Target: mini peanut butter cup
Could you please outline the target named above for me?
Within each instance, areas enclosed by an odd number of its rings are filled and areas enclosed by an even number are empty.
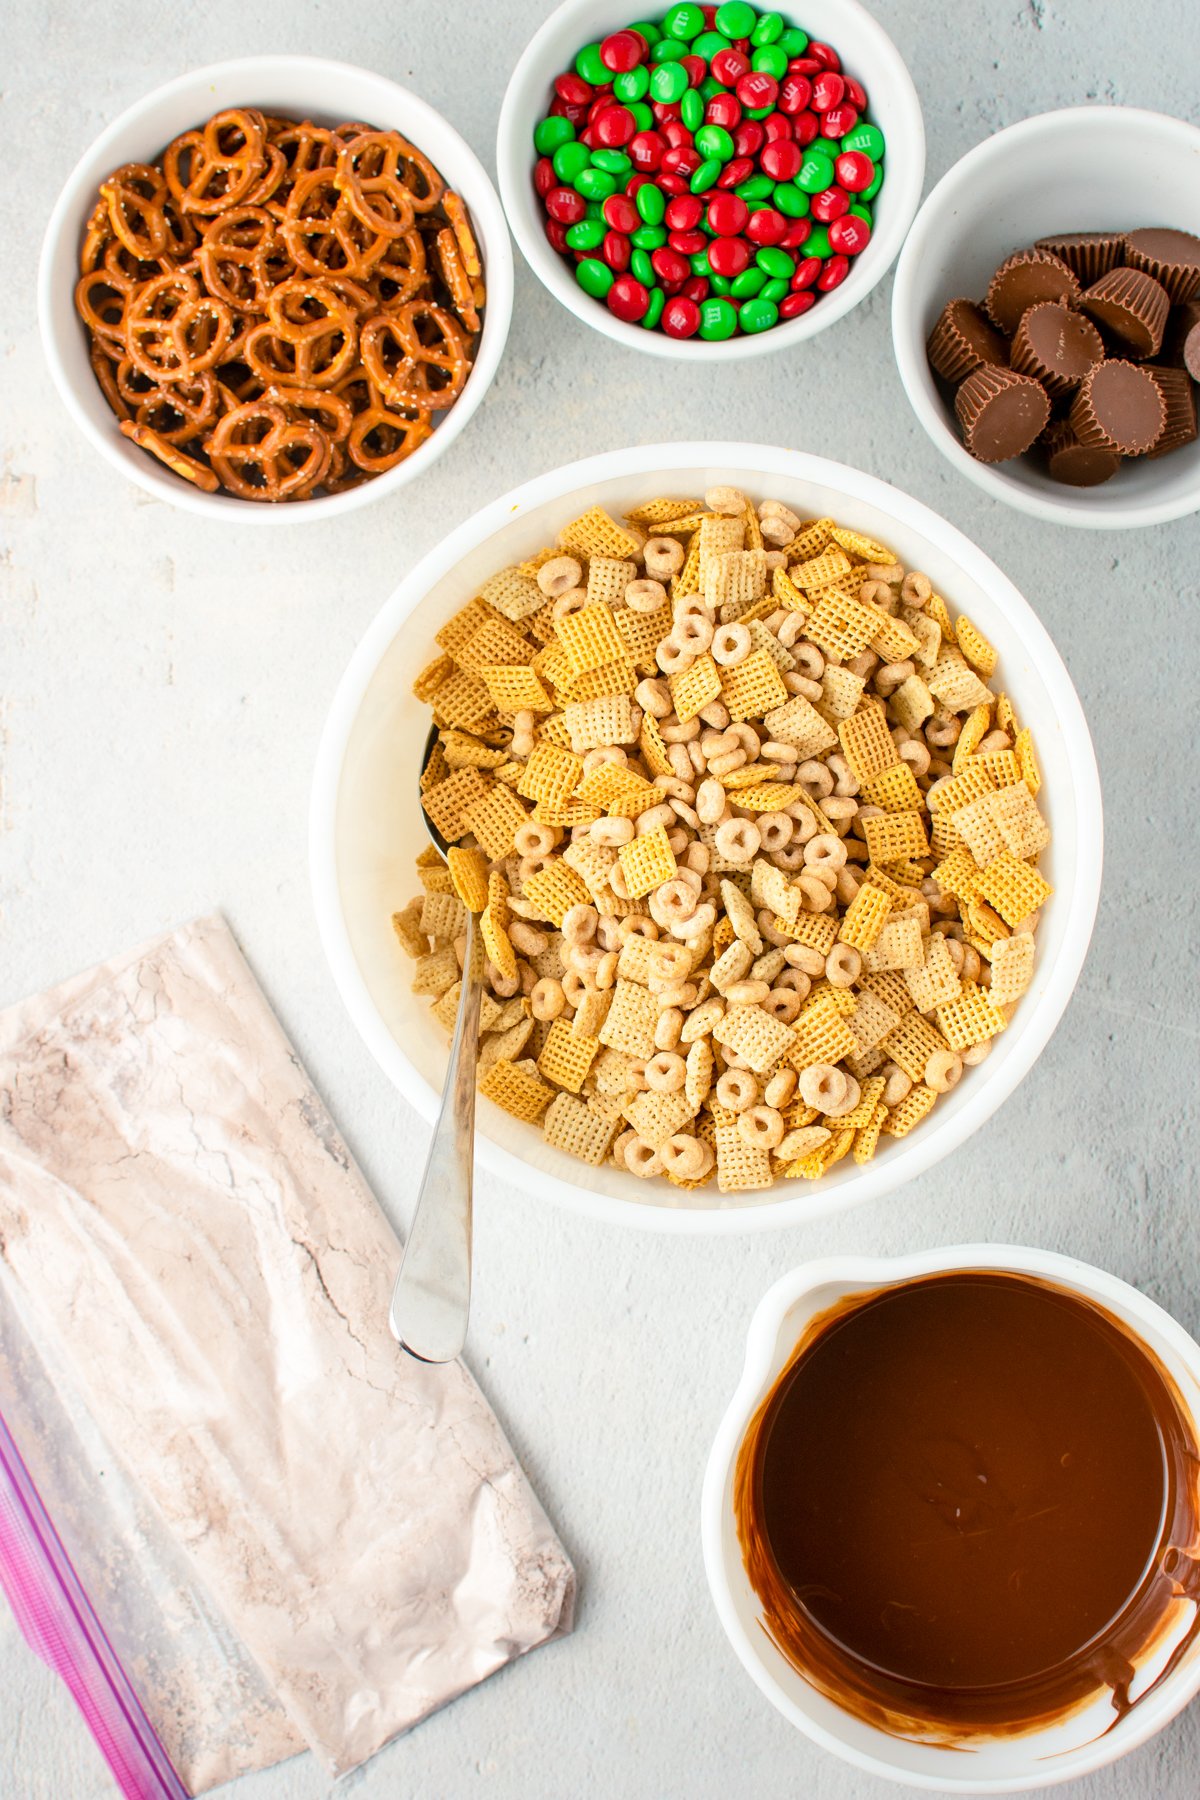
[[[1170,304],[1166,291],[1154,277],[1139,269],[1123,267],[1111,271],[1087,289],[1082,298],[1083,309],[1115,338],[1125,350],[1139,357],[1157,354],[1161,346]]]
[[[1192,300],[1172,310],[1164,337],[1163,351],[1165,359],[1186,369],[1194,381],[1200,383],[1200,300]]]
[[[1092,365],[1104,359],[1105,350],[1099,331],[1084,315],[1058,302],[1041,302],[1024,312],[1012,344],[1010,361],[1013,368],[1040,381],[1053,398],[1058,398],[1073,391]]]
[[[935,372],[948,382],[956,384],[983,364],[1006,366],[1008,359],[1008,341],[991,325],[980,306],[968,299],[954,299],[946,305],[929,338],[927,346],[928,359]]]
[[[1014,253],[997,268],[989,285],[986,301],[986,310],[994,325],[1010,336],[1014,334],[1022,316],[1029,307],[1043,301],[1060,301],[1070,305],[1078,304],[1081,292],[1078,280],[1067,264],[1048,251],[1032,248]]]
[[[1037,240],[1035,247],[1055,255],[1069,267],[1084,286],[1090,285],[1123,260],[1125,243],[1121,233],[1084,232],[1062,234]]]
[[[1160,440],[1167,409],[1161,391],[1149,371],[1125,360],[1115,359],[1095,365],[1082,381],[1069,415],[1069,422],[1081,444],[1104,448],[1125,455],[1145,454]]]
[[[1125,257],[1129,266],[1152,276],[1165,288],[1172,304],[1179,304],[1200,294],[1200,238],[1188,232],[1171,228],[1145,228],[1127,234],[1125,241]]]
[[[1052,480],[1068,485],[1086,487],[1099,485],[1111,478],[1120,466],[1121,458],[1117,452],[1098,446],[1082,445],[1067,420],[1056,420],[1049,425],[1039,441],[1046,453],[1048,472]]]
[[[1185,369],[1146,365],[1146,372],[1152,376],[1163,398],[1165,409],[1165,420],[1162,432],[1157,442],[1147,455],[1152,458],[1158,458],[1180,448],[1196,439],[1198,434],[1196,401],[1191,381]]]
[[[1006,368],[989,365],[974,370],[959,387],[954,401],[965,447],[974,458],[987,463],[1005,461],[1028,450],[1046,425],[1051,407],[1045,389],[1035,379]]]

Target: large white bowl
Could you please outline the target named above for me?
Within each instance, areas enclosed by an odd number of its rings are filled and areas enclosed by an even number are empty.
[[[43,348],[53,377],[66,406],[94,447],[110,462],[155,497],[226,522],[283,524],[329,519],[389,495],[416,478],[450,447],[479,407],[495,375],[510,325],[513,281],[511,246],[499,200],[479,160],[458,133],[423,100],[386,78],[348,64],[304,56],[257,56],[211,65],[176,78],[132,105],[99,136],[70,174],[47,224],[39,266],[38,305]],[[73,306],[80,246],[101,180],[126,161],[153,161],[174,137],[227,107],[246,106],[330,125],[359,120],[381,129],[398,129],[425,153],[468,207],[486,268],[487,302],[475,363],[462,394],[421,447],[396,467],[341,494],[281,505],[246,501],[222,492],[209,495],[170,471],[122,436],[89,362],[87,333]]]
[[[944,305],[953,298],[981,299],[996,267],[1010,253],[1053,233],[1168,225],[1200,234],[1200,129],[1174,118],[1132,108],[1096,106],[1063,110],[1031,117],[984,140],[952,167],[926,198],[910,230],[896,269],[892,302],[893,341],[901,380],[918,418],[939,451],[966,477],[987,493],[1043,521],[1093,529],[1152,526],[1200,509],[1200,441],[1160,459],[1132,458],[1107,483],[1087,490],[1053,482],[1037,458],[1029,455],[991,466],[970,457],[927,361],[926,340]]]
[[[849,1714],[805,1681],[778,1650],[761,1623],[762,1608],[744,1569],[736,1528],[732,1486],[738,1451],[748,1426],[812,1319],[848,1295],[896,1285],[926,1275],[954,1270],[993,1269],[1041,1277],[1100,1305],[1128,1327],[1162,1363],[1194,1420],[1200,1420],[1200,1347],[1170,1316],[1140,1292],[1105,1271],[1051,1252],[1004,1245],[948,1247],[899,1259],[832,1258],[802,1265],[780,1279],[761,1300],[749,1329],[744,1372],[714,1441],[702,1491],[701,1530],[706,1573],[720,1620],[743,1666],[777,1709],[816,1743],[864,1771],[918,1788],[975,1796],[1034,1790],[1078,1778],[1121,1757],[1152,1737],[1200,1691],[1200,1640],[1194,1641],[1168,1677],[1110,1729],[1112,1710],[1101,1703],[1052,1728],[972,1747],[945,1748],[896,1738]],[[1170,1647],[1163,1645],[1134,1683],[1134,1700],[1167,1661]],[[1183,1620],[1170,1641],[1182,1637]]]
[[[628,347],[659,356],[697,362],[727,361],[795,347],[830,327],[864,299],[891,266],[917,207],[924,177],[925,139],[920,101],[904,61],[880,24],[857,0],[826,0],[806,11],[804,4],[783,8],[786,19],[836,48],[848,73],[861,81],[868,93],[870,116],[886,136],[885,179],[875,203],[873,237],[844,282],[807,312],[768,331],[715,342],[677,339],[618,320],[604,303],[586,294],[545,237],[543,212],[533,186],[533,131],[552,101],[554,77],[571,67],[581,47],[631,23],[630,0],[564,0],[534,35],[515,68],[504,97],[497,136],[497,169],[505,211],[521,252],[544,286],[584,323]],[[664,0],[646,16],[661,17],[668,7]]]
[[[311,875],[321,936],[340,992],[367,1045],[401,1092],[427,1120],[433,1118],[446,1064],[446,1044],[425,1002],[409,993],[411,966],[397,948],[389,918],[417,889],[412,859],[426,844],[417,785],[430,714],[410,693],[414,675],[435,653],[434,634],[490,574],[551,542],[564,522],[595,503],[619,509],[659,495],[693,496],[712,483],[732,483],[759,497],[778,497],[804,516],[832,515],[888,544],[908,566],[923,569],[954,608],[967,612],[998,648],[1003,685],[1034,734],[1046,777],[1042,799],[1055,835],[1044,865],[1057,891],[1042,916],[1034,981],[994,1049],[907,1139],[885,1141],[874,1161],[861,1167],[845,1160],[819,1183],[787,1182],[762,1195],[718,1197],[715,1187],[685,1193],[608,1166],[595,1169],[550,1148],[538,1131],[481,1100],[476,1124],[479,1161],[514,1183],[604,1221],[675,1231],[722,1233],[795,1224],[890,1192],[949,1153],[990,1116],[1036,1060],[1066,1007],[1083,963],[1099,896],[1102,852],[1101,798],[1093,750],[1080,704],[1062,661],[1031,608],[985,555],[930,509],[876,478],[812,455],[754,445],[702,443],[647,446],[601,455],[529,481],[487,507],[445,538],[400,584],[368,630],[337,690],[318,753],[310,816]]]

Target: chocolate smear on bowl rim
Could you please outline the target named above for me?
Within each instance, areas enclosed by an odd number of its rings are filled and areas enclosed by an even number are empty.
[[[1061,301],[1071,305],[1078,304],[1081,292],[1079,281],[1065,262],[1044,250],[1029,248],[1014,253],[998,266],[989,283],[986,300],[986,312],[998,329],[1011,336],[1015,331],[1023,314],[1029,307],[1042,301]]]
[[[1069,415],[1070,423],[1081,443],[1098,446],[1129,456],[1144,454],[1158,443],[1165,423],[1166,407],[1160,387],[1147,369],[1119,358],[1096,365],[1082,381]]]
[[[1084,286],[1089,285],[1118,264],[1124,255],[1125,237],[1122,233],[1098,232],[1063,233],[1036,240],[1035,248],[1047,251],[1061,260],[1072,270]]]
[[[1166,290],[1154,277],[1139,269],[1123,267],[1114,269],[1086,290],[1081,301],[1082,309],[1119,342],[1126,351],[1138,357],[1156,355],[1161,346],[1170,304]]]
[[[1074,391],[1091,367],[1105,358],[1103,341],[1095,325],[1081,313],[1058,302],[1041,302],[1025,311],[1013,340],[1010,359],[1012,368],[1041,382],[1053,399],[1057,399]]]
[[[955,397],[955,409],[966,449],[977,460],[987,463],[1006,461],[1029,449],[1044,428],[1050,416],[1050,399],[1041,384],[1032,378],[1009,369],[981,365],[960,385]]]
[[[1009,359],[1008,340],[989,321],[982,307],[968,299],[959,298],[947,303],[929,337],[927,345],[928,359],[936,374],[951,384],[957,384],[981,365],[1005,366]]]
[[[1127,234],[1125,240],[1125,259],[1129,266],[1152,276],[1164,287],[1172,304],[1178,305],[1200,294],[1200,237],[1176,228],[1148,227]]]

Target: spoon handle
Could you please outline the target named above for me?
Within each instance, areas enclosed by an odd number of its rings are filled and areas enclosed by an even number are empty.
[[[461,1354],[467,1333],[471,1286],[473,1148],[480,1005],[485,963],[478,946],[478,921],[468,912],[466,951],[459,1006],[441,1105],[391,1303],[390,1326],[403,1349],[420,1361],[446,1363]]]

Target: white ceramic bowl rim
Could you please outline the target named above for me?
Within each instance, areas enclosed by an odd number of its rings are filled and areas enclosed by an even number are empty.
[[[387,496],[420,475],[463,431],[491,386],[507,339],[513,300],[513,267],[509,235],[497,194],[475,153],[449,122],[423,99],[388,78],[350,64],[310,55],[242,57],[188,71],[142,96],[114,119],[83,153],[63,185],[45,230],[38,271],[38,313],[43,350],[55,385],[78,427],[108,462],[160,500],[230,523],[282,526],[331,519]],[[270,103],[273,85],[294,82],[312,90],[305,107],[315,118],[330,112],[322,91],[330,82],[357,87],[363,97],[356,116],[386,119],[389,111],[403,118],[413,140],[421,149],[437,143],[434,163],[454,162],[455,173],[446,177],[462,186],[464,173],[469,173],[471,192],[465,196],[482,247],[489,293],[474,366],[460,399],[441,418],[430,438],[397,467],[340,494],[282,506],[248,502],[224,493],[207,494],[160,466],[153,457],[128,445],[81,397],[64,353],[68,331],[78,336],[83,330],[68,292],[65,306],[59,280],[64,243],[68,243],[72,271],[76,269],[77,244],[99,183],[113,168],[114,148],[152,112],[177,100],[188,110],[174,129],[182,130],[211,113],[214,95],[236,87],[243,105]],[[146,144],[143,156],[157,155],[163,144]]]
[[[1013,1058],[998,1075],[992,1062],[982,1065],[957,1118],[930,1126],[889,1147],[890,1155],[856,1171],[854,1183],[821,1198],[781,1196],[778,1187],[760,1204],[721,1210],[639,1204],[571,1186],[532,1167],[477,1132],[477,1158],[484,1166],[514,1185],[549,1197],[598,1220],[665,1232],[731,1235],[804,1223],[891,1192],[964,1142],[1006,1099],[1039,1056],[1067,1005],[1086,955],[1099,897],[1103,832],[1099,776],[1082,708],[1058,652],[1028,603],[983,552],[937,514],[877,478],[809,454],[746,444],[685,443],[650,445],[605,453],[534,478],[488,505],[438,543],[401,582],[361,639],[335,694],[316,758],[310,813],[310,873],[319,932],[339,991],[364,1041],[387,1075],[428,1121],[435,1116],[440,1096],[384,1023],[358,965],[341,905],[336,845],[338,793],[344,756],[362,700],[382,656],[425,595],[465,554],[512,520],[514,514],[608,478],[666,469],[725,467],[768,478],[774,473],[833,487],[893,514],[901,509],[907,522],[1001,599],[1055,702],[1077,795],[1078,833],[1063,849],[1073,866],[1072,894],[1059,893],[1056,905],[1069,904],[1061,951],[1048,973],[1046,990],[1025,1022]]]
[[[787,1360],[780,1336],[791,1308],[825,1288],[861,1293],[952,1270],[995,1269],[1047,1279],[1105,1305],[1166,1351],[1200,1385],[1200,1346],[1173,1318],[1146,1295],[1110,1273],[1069,1256],[1023,1246],[989,1243],[943,1247],[893,1258],[837,1256],[803,1263],[778,1279],[759,1302],[749,1326],[743,1372],[717,1432],[706,1469],[701,1500],[701,1540],[705,1569],[716,1611],[738,1657],[759,1688],[789,1720],[823,1748],[866,1772],[921,1789],[977,1796],[1028,1791],[1079,1778],[1120,1758],[1158,1733],[1200,1690],[1200,1658],[1166,1676],[1114,1731],[1075,1750],[1042,1759],[1028,1775],[992,1778],[954,1773],[924,1778],[878,1755],[865,1754],[799,1711],[779,1689],[761,1657],[766,1635],[748,1633],[734,1603],[733,1582],[746,1580],[727,1508],[728,1485],[739,1448],[754,1411]],[[970,1758],[954,1751],[947,1755],[947,1767],[960,1766]]]
[[[1087,129],[1121,134],[1144,143],[1169,139],[1195,159],[1195,180],[1200,183],[1200,128],[1184,120],[1140,108],[1099,104],[1061,109],[1028,117],[983,139],[951,166],[925,198],[910,228],[896,268],[892,297],[892,336],[898,370],[911,406],[937,450],[969,480],[996,498],[1050,523],[1089,529],[1140,528],[1168,522],[1200,509],[1200,480],[1188,492],[1162,497],[1124,497],[1114,481],[1089,492],[1093,500],[1081,499],[1078,491],[1065,486],[1060,493],[1044,494],[1024,485],[1001,465],[985,465],[969,455],[943,408],[926,361],[925,338],[917,295],[931,239],[943,219],[961,211],[967,219],[972,216],[972,187],[981,171],[1035,143],[1043,146],[1047,169],[1051,169],[1055,145]]]
[[[516,65],[503,98],[497,136],[497,170],[504,208],[520,250],[544,286],[584,323],[622,344],[648,354],[684,361],[729,361],[791,348],[834,325],[870,293],[892,264],[916,211],[924,179],[925,133],[919,97],[904,60],[878,20],[856,0],[826,0],[820,10],[819,36],[832,42],[853,69],[857,51],[865,47],[881,74],[868,82],[876,116],[879,95],[886,91],[888,160],[875,234],[845,282],[803,315],[764,332],[716,342],[675,339],[619,320],[578,286],[562,259],[548,245],[531,202],[533,159],[530,136],[538,114],[530,109],[548,97],[553,78],[582,44],[628,21],[629,11],[615,0],[565,0],[537,30]],[[577,36],[564,30],[569,21],[576,25]]]

